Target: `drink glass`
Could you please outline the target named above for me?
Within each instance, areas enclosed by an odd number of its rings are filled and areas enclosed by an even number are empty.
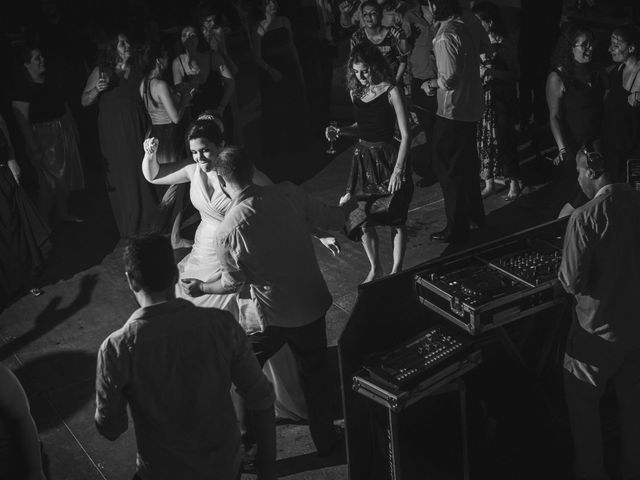
[[[338,137],[337,121],[330,121],[327,131],[327,135],[329,142],[329,146],[325,153],[332,155],[336,153],[334,144]]]

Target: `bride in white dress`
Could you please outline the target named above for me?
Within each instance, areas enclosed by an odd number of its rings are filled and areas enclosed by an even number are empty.
[[[156,157],[158,140],[152,137],[144,141],[145,156],[142,165],[143,174],[150,183],[164,185],[190,182],[190,200],[201,216],[201,222],[197,229],[192,250],[178,265],[180,279],[194,278],[206,282],[212,282],[220,276],[220,265],[213,246],[213,241],[216,230],[232,202],[220,188],[211,164],[223,146],[222,124],[215,117],[204,115],[198,118],[187,134],[193,159],[171,164],[158,164]],[[274,385],[276,396],[276,417],[299,420],[307,417],[306,404],[299,382],[297,365],[289,347],[286,345],[264,365],[264,372]],[[244,311],[248,305],[242,293],[225,295],[203,295],[195,298],[188,296],[178,282],[176,289],[177,296],[187,299],[198,306],[219,308],[230,312],[242,323]],[[270,180],[263,174],[256,170],[254,177],[255,183],[260,185],[271,184]]]

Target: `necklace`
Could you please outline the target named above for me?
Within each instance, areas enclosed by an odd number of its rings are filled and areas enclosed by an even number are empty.
[[[360,95],[360,98],[363,98],[367,96],[368,95],[373,95],[375,92],[375,86],[370,84],[368,86],[363,88]]]

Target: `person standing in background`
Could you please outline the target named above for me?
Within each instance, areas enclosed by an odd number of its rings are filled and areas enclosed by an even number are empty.
[[[611,35],[609,52],[615,65],[608,73],[607,91],[604,101],[602,129],[602,139],[605,156],[609,164],[608,168],[615,181],[624,181],[626,177],[626,164],[628,159],[635,158],[640,158],[640,30],[635,26],[629,25],[615,29]]]
[[[429,147],[427,155],[423,158],[413,160],[413,169],[421,178],[417,180],[416,185],[420,187],[428,186],[429,181],[425,178],[432,167],[432,159],[433,131],[436,117],[437,105],[436,90],[428,87],[429,80],[437,79],[437,71],[435,57],[433,50],[433,40],[435,33],[433,16],[427,4],[427,0],[421,0],[419,4],[407,11],[403,21],[403,29],[411,47],[411,52],[408,58],[408,69],[412,78],[411,91],[412,110],[415,114],[421,129],[425,136],[425,144]]]
[[[69,209],[69,198],[72,191],[84,188],[84,175],[78,148],[78,134],[76,125],[57,79],[46,74],[45,60],[40,49],[25,45],[22,50],[24,74],[14,93],[12,105],[26,145],[27,156],[38,173],[39,187],[39,207],[46,220],[53,209],[57,219],[64,222],[79,223],[85,221],[80,217],[72,214]]]
[[[605,470],[602,430],[600,416],[600,401],[610,380],[614,385],[618,404],[620,433],[620,478],[631,479],[640,478],[640,349],[640,321],[638,323],[640,270],[640,193],[624,183],[614,183],[606,170],[606,159],[591,144],[579,148],[576,159],[578,183],[589,201],[573,212],[566,229],[562,261],[559,272],[559,280],[566,291],[576,297],[575,315],[568,335],[564,364],[564,388],[574,446],[573,472],[576,479],[591,480],[609,478]]]
[[[461,17],[462,12],[456,0],[428,0],[428,6],[436,22],[441,22],[434,41],[434,48],[438,78],[427,81],[427,87],[437,89],[438,107],[433,141],[435,170],[443,192],[447,224],[443,230],[431,234],[430,239],[439,242],[456,242],[465,240],[472,225],[482,227],[485,223],[485,214],[478,180],[480,164],[478,157],[476,139],[477,123],[481,120],[483,109],[483,97],[480,79],[480,59],[478,47],[471,32],[467,27]]]
[[[482,165],[481,176],[486,183],[482,193],[483,198],[492,195],[495,190],[495,178],[502,173],[509,183],[509,191],[504,200],[513,200],[519,196],[521,191],[519,165],[515,137],[516,103],[517,97],[516,84],[519,74],[516,52],[505,37],[506,31],[498,8],[490,2],[481,2],[474,5],[472,11],[478,17],[490,38],[490,48],[488,52],[481,54],[481,76],[484,94],[485,107],[478,131],[478,151]]]
[[[89,75],[82,97],[82,104],[86,106],[99,102],[98,126],[101,151],[106,161],[108,189],[109,198],[114,218],[121,237],[125,238],[153,228],[157,214],[158,199],[155,190],[144,179],[141,172],[142,144],[148,124],[146,115],[139,91],[143,76],[132,47],[126,35],[121,33],[108,36],[101,45],[99,62]]]

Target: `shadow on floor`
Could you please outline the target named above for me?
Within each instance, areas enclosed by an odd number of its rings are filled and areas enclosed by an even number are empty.
[[[33,411],[38,427],[41,432],[47,431],[55,428],[62,424],[64,420],[72,417],[80,410],[85,407],[87,403],[95,394],[94,388],[96,368],[96,358],[95,354],[82,351],[64,351],[55,353],[43,355],[18,367],[15,372],[21,383],[31,399],[38,402]]]
[[[20,351],[24,347],[45,335],[59,325],[63,323],[73,315],[90,304],[92,293],[97,283],[97,275],[93,274],[87,274],[82,278],[77,296],[70,304],[64,307],[59,307],[62,300],[60,296],[53,297],[45,308],[37,316],[34,321],[34,326],[28,331],[22,335],[13,339],[8,343],[0,348],[0,361],[4,360]]]

